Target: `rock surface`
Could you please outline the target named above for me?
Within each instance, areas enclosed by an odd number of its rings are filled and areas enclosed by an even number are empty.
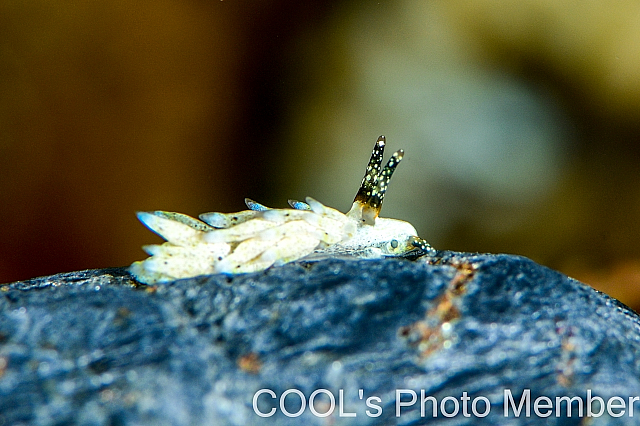
[[[614,407],[625,401],[624,415],[613,419],[607,409],[588,424],[638,424],[640,402],[629,404],[629,397],[640,396],[640,318],[621,303],[576,281],[522,257],[444,252],[438,261],[364,260],[328,260],[312,263],[294,263],[255,274],[200,277],[154,287],[138,286],[124,268],[81,271],[0,285],[0,425],[123,425],[127,424],[194,425],[304,424],[308,425],[519,424],[585,424],[578,412],[580,403],[574,398],[570,419],[564,403],[557,418],[555,397],[581,397],[583,413],[601,411],[598,402],[587,403],[587,390],[610,404],[613,415],[622,411]],[[280,407],[280,396],[289,389],[299,389],[308,403],[300,417],[287,417]],[[523,411],[518,418],[512,404],[504,417],[504,400],[511,391],[516,409],[526,388],[530,393],[530,418]],[[549,397],[554,410],[543,420],[534,411],[534,401],[542,395]],[[284,400],[289,414],[298,412],[301,396],[291,391]],[[437,417],[433,419],[431,402],[427,402],[421,419],[421,390],[438,401]],[[331,409],[329,393],[335,398],[335,409],[327,419],[310,411],[309,397],[319,389],[312,408],[321,415]],[[261,418],[254,409],[254,396],[259,389],[273,390],[276,400],[267,393],[258,395],[256,409],[264,414],[275,408],[273,417]],[[483,417],[485,401],[490,401],[488,417]],[[404,404],[396,416],[398,395]],[[458,405],[458,416],[446,418]],[[411,389],[418,400],[411,406]],[[544,399],[537,408],[544,415]]]

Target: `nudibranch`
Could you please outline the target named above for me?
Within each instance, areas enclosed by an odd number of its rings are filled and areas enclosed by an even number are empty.
[[[351,256],[363,258],[400,257],[413,260],[426,255],[433,256],[437,252],[424,240],[417,236],[416,230],[410,223],[400,220],[378,217],[390,179],[405,153],[401,150],[395,152],[382,169],[385,137],[380,136],[376,142],[362,182],[350,210],[346,214],[326,206],[310,197],[304,202],[289,200],[290,208],[269,208],[249,199],[244,199],[249,210],[233,213],[204,213],[199,216],[200,220],[179,213],[159,211],[137,213],[139,220],[151,230],[166,240],[164,244],[143,246],[150,258],[132,263],[130,270],[139,282],[150,284],[203,275],[220,273],[233,274],[254,272],[304,258]]]

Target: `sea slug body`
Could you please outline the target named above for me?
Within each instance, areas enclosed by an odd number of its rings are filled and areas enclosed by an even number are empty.
[[[142,223],[167,241],[162,244],[142,247],[151,257],[132,263],[130,270],[139,282],[152,284],[201,275],[220,273],[233,274],[255,272],[310,256],[319,257],[352,256],[364,258],[399,257],[414,259],[426,255],[433,255],[437,252],[424,240],[417,236],[415,228],[406,221],[378,217],[390,179],[404,154],[402,150],[396,151],[382,169],[385,140],[381,135],[376,142],[364,176],[351,208],[346,214],[325,205],[308,196],[304,202],[289,200],[291,208],[273,209],[245,198],[249,210],[233,213],[203,213],[199,220],[183,214],[163,211],[140,212],[136,215]]]

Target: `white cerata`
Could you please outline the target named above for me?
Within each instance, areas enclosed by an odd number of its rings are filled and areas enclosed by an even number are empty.
[[[362,182],[351,208],[346,214],[326,206],[310,197],[304,202],[289,200],[290,208],[269,208],[249,199],[244,199],[249,210],[233,213],[203,213],[196,219],[184,214],[164,211],[138,212],[137,216],[143,224],[166,240],[163,244],[142,247],[151,257],[132,263],[130,270],[137,280],[147,285],[207,274],[235,274],[255,272],[304,258],[314,258],[352,256],[362,258],[400,257],[414,260],[424,255],[433,256],[437,252],[426,241],[417,236],[416,230],[410,223],[400,220],[378,217],[387,188],[392,175],[403,156],[403,150],[395,152],[385,166],[381,168],[386,137],[380,136],[376,142]]]

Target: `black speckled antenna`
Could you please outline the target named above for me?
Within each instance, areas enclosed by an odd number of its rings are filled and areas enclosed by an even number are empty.
[[[363,204],[367,204],[374,193],[377,189],[378,182],[381,171],[381,167],[385,145],[385,137],[381,135],[378,139],[375,144],[360,187],[355,197],[354,202],[358,202]]]
[[[381,209],[385,194],[390,180],[397,166],[403,157],[404,151],[400,150],[394,153],[387,163],[383,170],[381,167],[385,144],[385,136],[380,136],[374,146],[373,151],[360,187],[355,197],[353,206],[347,215],[358,218],[363,224],[373,225]]]
[[[399,150],[393,154],[382,171],[379,175],[377,184],[373,191],[367,204],[373,209],[379,212],[387,190],[388,184],[396,168],[402,159],[404,154],[404,150]]]

